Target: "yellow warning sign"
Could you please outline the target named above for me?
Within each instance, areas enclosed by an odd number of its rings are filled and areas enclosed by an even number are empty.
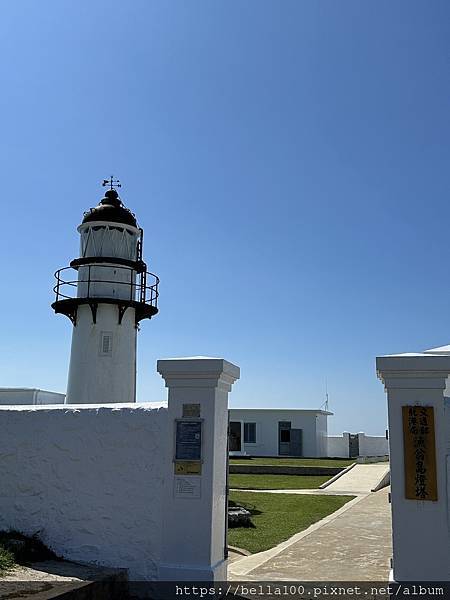
[[[174,473],[178,475],[201,475],[201,461],[175,461]]]

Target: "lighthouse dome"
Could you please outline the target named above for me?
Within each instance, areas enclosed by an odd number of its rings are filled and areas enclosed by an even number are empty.
[[[129,209],[124,206],[115,189],[110,189],[105,192],[105,196],[96,207],[91,209],[85,213],[82,223],[97,221],[102,221],[120,223],[137,227],[136,219],[134,215]]]

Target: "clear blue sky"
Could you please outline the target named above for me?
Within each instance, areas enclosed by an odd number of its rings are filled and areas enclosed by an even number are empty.
[[[232,394],[231,406],[318,407],[324,400],[326,377],[334,413],[329,429],[384,433],[386,420],[385,395],[375,373],[375,355],[418,350],[450,342],[449,245],[450,199],[449,194],[450,6],[447,1],[275,0],[215,1],[135,0],[131,2],[14,0],[2,2],[0,18],[0,145],[2,200],[0,327],[0,386],[30,386],[65,391],[71,336],[71,322],[51,311],[53,272],[78,255],[77,227],[84,212],[101,198],[100,180],[112,173],[123,181],[122,197],[145,229],[145,254],[150,268],[161,276],[160,315],[143,324],[139,339],[138,370],[139,399],[157,401],[167,397],[156,368],[156,358],[199,354],[225,357],[241,367],[241,377]]]

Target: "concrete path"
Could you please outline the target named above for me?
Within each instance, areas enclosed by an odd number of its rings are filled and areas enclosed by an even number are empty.
[[[347,493],[360,494],[369,493],[387,473],[390,468],[389,463],[362,464],[357,464],[351,469],[328,486],[322,489],[335,494]]]
[[[392,551],[390,509],[388,501],[388,487],[378,492],[367,495],[359,495],[339,510],[273,549],[246,557],[232,563],[229,567],[229,580],[271,581],[276,580],[307,581],[388,581]]]

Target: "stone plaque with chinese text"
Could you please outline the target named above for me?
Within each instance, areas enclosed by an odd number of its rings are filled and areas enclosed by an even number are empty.
[[[414,406],[402,406],[404,449],[405,481],[405,498],[424,501],[434,501],[438,500],[437,489],[436,460],[434,415],[434,408],[416,405]]]

